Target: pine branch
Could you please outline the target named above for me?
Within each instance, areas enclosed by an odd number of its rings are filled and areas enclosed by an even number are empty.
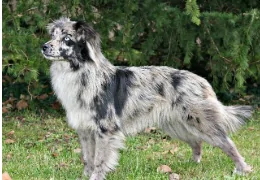
[[[219,50],[216,44],[215,43],[215,42],[211,36],[210,33],[209,29],[206,27],[206,30],[210,38],[210,40],[217,52],[219,56],[223,59],[225,59],[223,60],[229,63],[230,63],[233,61],[223,56]]]
[[[200,16],[200,11],[198,6],[196,0],[187,0],[186,3],[186,7],[185,5],[186,10],[186,14],[189,15],[191,15],[191,20],[194,24],[199,25],[200,25],[201,22],[199,18]]]

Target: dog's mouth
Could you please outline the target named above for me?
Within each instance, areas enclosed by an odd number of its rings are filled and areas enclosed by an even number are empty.
[[[47,54],[46,53],[42,51],[43,56],[47,59],[53,61],[67,61],[67,60],[63,58],[65,57],[59,56],[55,56]]]

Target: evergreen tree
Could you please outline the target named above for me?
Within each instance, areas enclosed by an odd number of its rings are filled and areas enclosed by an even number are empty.
[[[122,0],[115,3],[111,0],[85,1],[51,1],[47,0],[31,1],[3,0],[3,68],[4,81],[3,94],[5,100],[11,93],[18,98],[22,94],[30,94],[33,98],[51,89],[46,87],[49,81],[48,76],[49,62],[43,58],[40,52],[41,45],[49,39],[45,26],[51,21],[62,16],[67,16],[73,19],[87,20],[102,35],[102,48],[105,55],[114,65],[165,65],[177,68],[190,70],[208,79],[213,85],[216,91],[230,93],[231,89],[243,94],[250,83],[260,83],[260,36],[259,32],[260,26],[260,2],[256,0],[250,0],[246,2],[241,0],[233,1],[214,0],[210,1],[192,0],[170,2],[162,0],[127,1]]]

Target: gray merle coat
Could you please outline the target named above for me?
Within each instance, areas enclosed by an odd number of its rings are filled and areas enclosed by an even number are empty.
[[[244,123],[243,119],[249,118],[251,114],[251,106],[224,106],[218,100],[211,86],[205,79],[185,70],[179,70],[167,67],[146,66],[142,67],[117,67],[112,65],[103,55],[101,51],[99,34],[94,29],[84,22],[71,21],[67,18],[60,18],[47,26],[52,39],[43,45],[42,52],[46,58],[52,60],[51,71],[51,80],[54,91],[65,109],[69,125],[78,132],[81,144],[84,163],[84,174],[89,175],[91,180],[101,180],[105,178],[106,173],[115,168],[119,157],[119,149],[124,147],[124,136],[135,134],[148,127],[156,126],[172,137],[180,139],[189,144],[193,151],[193,160],[199,163],[201,159],[201,150],[203,141],[220,148],[234,161],[237,173],[246,173],[251,171],[251,167],[245,163],[244,158],[240,155],[232,141],[227,134],[236,130]]]

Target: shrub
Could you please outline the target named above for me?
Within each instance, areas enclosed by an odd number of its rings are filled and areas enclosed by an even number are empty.
[[[215,0],[210,2],[190,0],[173,2],[152,0],[136,1],[119,1],[115,4],[113,0],[93,1],[56,1],[46,0],[34,1],[30,0],[26,1],[4,0],[3,5],[3,15],[3,64],[4,84],[3,95],[6,100],[12,94],[19,97],[19,94],[30,94],[33,99],[39,95],[50,91],[49,84],[49,62],[43,58],[40,52],[41,45],[49,39],[45,27],[49,22],[61,16],[68,16],[72,19],[79,19],[87,21],[95,27],[101,34],[103,51],[106,57],[113,63],[117,65],[165,65],[177,68],[190,70],[208,79],[213,85],[216,91],[230,93],[231,90],[240,93],[244,93],[248,85],[247,80],[251,83],[256,83],[260,81],[260,36],[259,32],[260,26],[260,13],[259,8],[260,2],[252,0],[246,3],[242,1],[226,2],[221,6]],[[21,87],[14,90],[14,86]]]

